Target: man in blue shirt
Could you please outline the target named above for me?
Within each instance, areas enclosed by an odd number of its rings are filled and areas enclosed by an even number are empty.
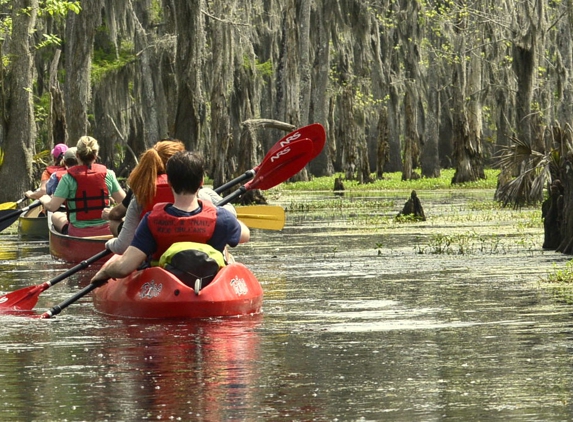
[[[227,245],[233,247],[250,239],[250,232],[247,226],[241,222],[229,211],[221,207],[216,207],[207,201],[197,199],[197,192],[203,183],[204,171],[203,159],[198,153],[183,151],[175,154],[167,162],[166,172],[174,195],[174,204],[162,203],[156,204],[152,211],[144,216],[137,229],[133,241],[123,255],[106,263],[98,273],[92,278],[91,283],[99,282],[112,278],[122,278],[134,271],[148,258],[156,262],[172,243],[185,241],[207,243],[222,253]]]

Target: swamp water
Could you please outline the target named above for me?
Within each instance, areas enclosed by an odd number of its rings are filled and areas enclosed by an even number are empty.
[[[573,421],[573,314],[566,295],[539,282],[557,269],[563,269],[571,257],[542,249],[543,233],[539,211],[491,208],[492,191],[418,192],[428,221],[397,223],[393,218],[401,209],[410,192],[371,192],[352,197],[333,197],[330,192],[269,197],[270,202],[287,208],[287,226],[280,232],[253,230],[251,242],[236,248],[233,254],[257,275],[265,292],[263,313],[252,317],[190,321],[144,321],[111,319],[95,313],[88,297],[49,321],[5,314],[0,325],[0,421],[129,421],[152,420],[211,421],[235,420],[324,421]],[[20,241],[13,231],[0,236],[0,291],[5,292],[41,283],[60,274],[71,266],[51,259],[46,243]],[[40,313],[74,294],[93,272],[87,270],[43,292],[36,308]],[[328,210],[318,206],[328,200]]]

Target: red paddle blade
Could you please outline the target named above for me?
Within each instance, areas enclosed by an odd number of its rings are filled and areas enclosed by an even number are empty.
[[[32,286],[17,290],[13,292],[0,296],[0,313],[7,311],[13,311],[32,310],[36,304],[41,293],[49,287],[49,283],[45,283],[36,286]]]
[[[274,144],[263,159],[264,162],[269,157],[275,155],[280,150],[290,143],[294,141],[306,138],[310,139],[313,143],[312,152],[309,162],[317,156],[318,156],[324,147],[326,138],[326,134],[323,126],[319,123],[315,123],[301,128],[286,135]],[[262,165],[262,163],[238,177],[215,189],[216,193],[221,193],[235,185],[246,181],[252,178],[258,172]]]
[[[319,123],[315,123],[300,128],[290,133],[281,139],[271,148],[267,154],[267,157],[271,155],[275,155],[277,151],[281,149],[290,143],[297,140],[307,138],[311,140],[313,144],[312,149],[312,153],[310,161],[318,156],[324,147],[326,138],[325,128]]]
[[[267,155],[256,174],[255,178],[245,185],[246,190],[255,189],[267,190],[287,180],[296,174],[306,166],[312,158],[313,152],[313,142],[309,139],[305,138],[289,142],[283,147],[279,149],[272,155]]]

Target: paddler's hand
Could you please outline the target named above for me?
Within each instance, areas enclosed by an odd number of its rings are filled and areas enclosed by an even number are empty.
[[[102,211],[101,218],[105,220],[109,220],[110,219],[109,215],[110,216],[111,207],[107,207],[109,208],[104,208]]]
[[[105,285],[110,278],[110,277],[107,273],[104,267],[97,272],[91,280],[90,282],[91,284],[95,284],[99,286]]]

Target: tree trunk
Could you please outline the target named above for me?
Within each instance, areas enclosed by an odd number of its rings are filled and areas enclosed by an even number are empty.
[[[475,87],[480,70],[470,67],[463,60],[455,66],[453,84],[453,103],[454,115],[453,128],[454,150],[454,163],[456,170],[451,183],[463,183],[485,178],[482,155],[480,126],[477,120],[476,111],[479,107],[476,104],[475,94],[470,87]],[[465,34],[458,34],[458,46],[457,50],[461,57],[465,57],[466,47]],[[466,100],[471,97],[470,102]]]
[[[556,121],[572,121],[573,115],[573,81],[570,73],[573,68],[573,48],[572,44],[573,34],[573,0],[566,0],[567,22],[558,34],[555,43],[559,50],[562,57],[562,66],[557,75],[559,79],[557,82],[558,86],[562,86],[563,93],[558,105],[559,107],[559,114]]]
[[[96,28],[101,22],[101,10],[103,6],[102,0],[92,0],[82,3],[82,10],[79,14],[69,13],[66,23],[65,66],[65,83],[67,88],[65,92],[66,118],[70,145],[75,145],[80,137],[88,134],[92,134],[88,120],[88,111],[91,100],[91,66]]]
[[[300,97],[301,93],[300,88],[300,81],[298,74],[301,65],[300,60],[298,38],[300,34],[298,28],[296,9],[298,3],[294,0],[287,0],[284,13],[283,30],[283,41],[280,64],[282,70],[279,76],[279,83],[283,93],[282,100],[283,104],[279,105],[279,119],[292,124],[296,127],[300,127]]]
[[[134,87],[142,104],[147,106],[141,107],[142,121],[142,136],[140,140],[141,145],[135,145],[142,147],[144,150],[152,147],[162,137],[159,131],[159,124],[154,87],[154,80],[153,76],[155,64],[149,48],[148,35],[146,30],[143,26],[135,12],[132,8],[132,19],[135,26],[134,37],[135,45],[135,50],[139,57],[139,77],[136,78],[136,82],[140,82]]]
[[[404,99],[405,133],[403,153],[403,159],[402,180],[408,180],[412,179],[413,168],[415,148],[414,145],[415,140],[414,138],[416,133],[415,124],[416,126],[415,112],[412,95],[410,90],[406,88]]]
[[[376,179],[383,179],[384,168],[389,159],[389,140],[388,117],[388,112],[386,107],[382,107],[379,114],[379,118],[377,130],[378,134],[377,154],[376,167]]]
[[[433,74],[428,77],[428,104],[427,109],[424,141],[421,154],[421,170],[422,176],[429,178],[436,178],[440,176],[440,168],[438,144],[439,134],[440,108],[440,97],[437,86],[438,84],[438,76]],[[431,70],[438,67],[431,66]]]
[[[310,43],[311,17],[311,0],[299,0],[296,2],[298,7],[297,20],[299,31],[298,37],[299,41],[298,45],[299,53],[299,73],[298,77],[300,80],[300,126],[304,126],[308,124],[313,123],[308,120],[310,116],[311,85],[311,72],[310,51],[311,47]]]
[[[32,188],[32,161],[36,131],[33,109],[32,89],[33,85],[33,52],[32,35],[36,20],[38,4],[38,0],[13,0],[12,26],[12,36],[6,42],[5,46],[11,59],[7,71],[7,97],[3,99],[3,104],[7,104],[8,108],[3,110],[5,142],[3,146],[5,160],[0,170],[0,178],[4,187],[0,191],[0,202],[14,201],[22,197],[25,191]],[[20,13],[24,9],[28,9],[30,13]]]
[[[226,176],[231,165],[228,154],[230,147],[233,142],[230,124],[228,104],[228,81],[233,81],[234,57],[231,44],[233,28],[224,23],[213,21],[210,25],[211,29],[210,34],[213,68],[218,70],[212,76],[212,81],[210,97],[211,111],[211,148],[212,154],[209,168],[213,170],[212,175],[214,186],[219,186],[226,182]],[[232,3],[227,0],[215,0],[215,9],[225,16]]]
[[[573,163],[569,157],[562,166],[561,174],[562,178],[561,182],[563,186],[562,196],[563,198],[563,207],[560,231],[561,235],[561,242],[555,251],[570,255],[573,254],[573,172],[569,171],[573,167]]]
[[[204,151],[201,137],[202,127],[205,123],[206,113],[201,82],[204,63],[204,53],[205,35],[201,11],[204,6],[203,0],[173,0],[172,4],[175,6],[175,11],[177,42],[175,65],[178,88],[176,103],[177,107],[175,121],[174,136],[184,142],[188,149],[193,150]]]
[[[323,124],[328,133],[328,109],[329,105],[327,89],[329,85],[330,59],[330,48],[329,41],[330,37],[328,32],[329,26],[328,24],[314,26],[315,31],[311,31],[311,37],[314,37],[313,44],[315,47],[315,55],[312,69],[312,79],[311,90],[312,94],[310,116],[309,122],[317,122]],[[313,175],[320,176],[328,176],[334,174],[334,168],[333,164],[335,157],[331,156],[332,147],[325,147],[321,152],[310,164],[310,170]],[[317,10],[313,20],[317,22],[329,22],[332,7],[327,0],[321,0],[317,2]],[[331,144],[334,140],[327,136],[326,144]]]
[[[401,137],[400,112],[400,95],[389,74],[387,77],[386,84],[389,90],[388,113],[388,126],[390,134],[389,141],[389,159],[384,169],[387,172],[397,172],[402,170],[402,165],[401,146],[400,141]]]
[[[67,143],[67,125],[65,113],[64,94],[61,89],[57,74],[60,60],[61,50],[57,49],[50,67],[49,87],[50,97],[49,131],[49,142],[50,146],[60,143]]]
[[[519,138],[538,151],[543,151],[545,145],[535,143],[539,142],[534,135],[536,130],[532,112],[533,95],[538,67],[537,50],[543,51],[543,45],[540,46],[545,28],[545,21],[544,2],[539,1],[534,4],[527,2],[522,3],[516,11],[516,25],[513,29],[515,34],[512,46],[513,70],[517,79],[516,108],[516,125]]]
[[[517,77],[518,89],[516,97],[516,119],[518,134],[520,139],[530,145],[532,141],[531,132],[531,103],[533,92],[533,74],[536,70],[535,63],[535,51],[533,46],[521,46],[514,44],[513,51],[513,67]]]
[[[344,130],[340,137],[340,143],[342,148],[341,157],[342,168],[346,180],[355,180],[358,161],[357,140],[357,129],[353,112],[354,108],[352,88],[349,86],[344,89],[340,98],[339,106],[340,112],[340,121]]]

